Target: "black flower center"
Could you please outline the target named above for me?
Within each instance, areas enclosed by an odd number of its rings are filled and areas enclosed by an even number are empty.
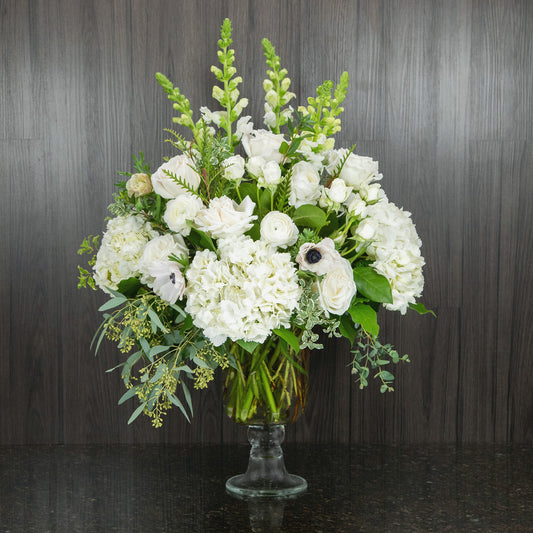
[[[175,274],[176,273],[172,272],[169,277],[170,277],[171,282],[174,284],[175,284]]]
[[[312,249],[307,252],[306,257],[306,261],[310,264],[314,264],[319,262],[322,258],[322,256],[320,252],[316,249]]]

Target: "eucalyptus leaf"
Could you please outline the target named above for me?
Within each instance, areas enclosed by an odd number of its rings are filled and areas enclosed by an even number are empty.
[[[148,314],[151,320],[152,327],[152,331],[156,334],[158,328],[164,333],[169,333],[169,331],[162,323],[159,317],[155,311],[150,307],[148,309]]]
[[[119,400],[118,403],[118,405],[120,405],[129,399],[136,395],[136,388],[134,387],[132,387],[125,392]]]
[[[135,410],[130,417],[128,421],[128,425],[132,423],[142,412],[145,407],[146,407],[147,403],[148,402],[144,402],[138,406]]]
[[[100,311],[100,312],[115,308],[127,302],[127,298],[121,295],[120,297],[114,297],[109,300],[99,307],[98,311]]]
[[[173,394],[172,394],[168,391],[166,391],[167,396],[172,403],[178,407],[186,418],[189,423],[190,423],[190,419],[181,401]]]
[[[149,381],[149,383],[154,383],[158,381],[167,371],[168,370],[167,365],[163,363],[158,366],[155,373]]]

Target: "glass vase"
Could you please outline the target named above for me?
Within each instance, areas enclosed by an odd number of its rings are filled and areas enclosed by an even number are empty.
[[[277,343],[271,342],[260,346],[250,353],[237,345],[232,352],[235,358],[235,367],[227,371],[224,389],[224,404],[227,415],[237,423],[248,426],[248,439],[251,446],[247,472],[230,478],[226,483],[226,490],[233,495],[243,497],[289,497],[304,492],[307,488],[307,482],[302,477],[288,473],[286,469],[281,445],[284,439],[286,425],[294,422],[304,411],[307,394],[307,372],[308,350],[295,353]]]

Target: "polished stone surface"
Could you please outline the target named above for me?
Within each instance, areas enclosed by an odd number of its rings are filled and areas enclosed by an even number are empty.
[[[236,446],[108,446],[0,447],[0,533],[91,532],[170,532],[175,533],[200,532],[352,532],[533,532],[533,446],[408,447],[290,444],[284,445],[287,470],[305,477],[309,484],[308,492],[294,500],[253,502],[234,499],[225,493],[224,482],[229,477],[246,469],[248,448],[245,444]]]

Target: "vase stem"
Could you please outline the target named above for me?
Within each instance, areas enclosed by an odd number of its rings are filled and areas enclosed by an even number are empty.
[[[302,477],[290,474],[286,470],[281,444],[284,440],[285,430],[284,425],[249,425],[248,430],[248,439],[251,446],[247,472],[233,477],[226,482],[226,489],[230,494],[248,497],[283,497],[295,495],[304,492],[307,488],[307,482]]]

